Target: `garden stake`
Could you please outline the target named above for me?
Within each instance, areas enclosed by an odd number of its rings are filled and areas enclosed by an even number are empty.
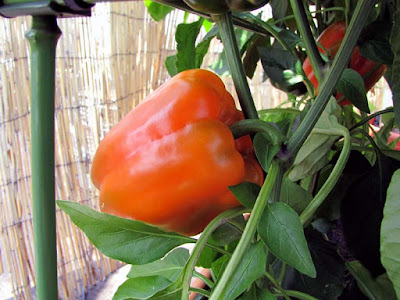
[[[36,273],[36,284],[37,300],[53,300],[58,299],[57,280],[56,224],[55,215],[55,186],[54,163],[54,106],[55,84],[55,53],[57,41],[61,34],[55,16],[34,16],[31,28],[26,34],[31,47],[31,132],[32,152],[31,156],[32,180],[33,215]]]

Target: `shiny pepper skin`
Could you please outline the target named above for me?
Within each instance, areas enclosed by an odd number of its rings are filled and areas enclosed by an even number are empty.
[[[364,80],[366,91],[370,90],[384,74],[386,70],[386,66],[370,60],[361,55],[358,47],[354,48],[348,67],[358,72],[362,77],[367,76]],[[346,29],[345,21],[334,23],[324,30],[316,41],[325,48],[330,59],[334,58],[338,50],[345,35]],[[312,69],[311,64],[307,57],[303,64],[303,68],[305,73],[315,88],[318,89],[318,82]],[[348,105],[352,103],[347,99],[342,100],[339,105]],[[341,94],[339,92],[336,97],[337,99],[341,98]],[[319,47],[319,52],[324,53],[325,51]]]
[[[139,220],[167,230],[187,235],[199,234],[209,222],[221,212],[241,205],[227,188],[247,180],[261,185],[263,181],[263,172],[255,158],[251,140],[248,135],[235,140],[228,126],[244,118],[242,112],[236,109],[233,99],[218,76],[206,70],[195,69],[182,72],[172,78],[147,97],[145,101],[129,113],[108,133],[100,144],[94,157],[91,173],[92,182],[100,191],[100,206],[102,211],[122,217]]]
[[[265,5],[270,1],[268,0],[182,0],[194,10],[210,14],[218,14],[225,13],[229,11],[249,11],[254,10],[260,8]]]

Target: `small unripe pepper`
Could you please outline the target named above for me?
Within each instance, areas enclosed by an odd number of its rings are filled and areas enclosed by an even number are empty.
[[[244,118],[242,112],[236,109],[234,101],[219,77],[213,73],[205,70],[197,69],[182,72],[172,78],[147,97],[145,101],[130,112],[109,132],[101,142],[94,157],[91,173],[91,177],[95,186],[100,189],[100,208],[104,212],[127,218],[138,220],[172,231],[188,235],[194,235],[202,231],[207,224],[221,212],[241,205],[227,187],[248,181],[261,185],[263,181],[263,172],[255,157],[250,136],[245,136],[235,140],[228,126]]]

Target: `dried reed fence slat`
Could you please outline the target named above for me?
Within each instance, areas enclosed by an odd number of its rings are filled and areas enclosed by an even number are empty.
[[[92,184],[89,176],[91,160],[100,141],[113,125],[169,77],[164,65],[165,58],[174,53],[176,47],[174,37],[176,25],[183,21],[183,12],[174,11],[163,21],[157,23],[151,20],[145,10],[144,4],[140,1],[108,4],[96,4],[91,18],[60,19],[58,23],[62,33],[57,49],[56,69],[55,131],[56,198],[82,203],[98,209],[98,193]],[[30,25],[30,18],[0,19],[0,206],[1,231],[0,238],[0,273],[11,273],[11,290],[15,299],[34,299],[34,257],[31,192],[29,80],[29,47],[24,35]],[[61,299],[83,299],[86,292],[123,264],[104,257],[70,221],[64,213],[57,209],[57,220],[59,291]],[[259,66],[251,85],[257,108],[273,107],[286,99],[285,95],[272,88],[268,82],[262,82],[263,74]],[[204,61],[204,67],[210,66],[221,50],[221,44],[215,39]],[[232,81],[224,76],[227,87],[233,92]]]

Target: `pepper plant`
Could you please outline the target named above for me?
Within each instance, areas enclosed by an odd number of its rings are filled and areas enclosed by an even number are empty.
[[[173,9],[182,9],[199,17],[196,22],[179,24],[176,32],[177,54],[167,58],[165,65],[173,78],[163,85],[117,124],[101,143],[94,159],[91,176],[94,183],[100,190],[101,213],[73,202],[58,201],[59,205],[105,255],[133,265],[125,281],[118,289],[113,299],[202,299],[400,299],[400,152],[395,150],[395,136],[400,124],[399,82],[400,78],[400,2],[393,0],[359,0],[331,1],[311,0],[165,1],[145,1],[151,15],[160,20]],[[287,105],[256,111],[248,83],[260,61],[266,78],[288,95]],[[213,38],[222,40],[224,52],[212,68],[215,73],[229,73],[233,80],[241,110],[236,109],[233,99],[218,76],[209,71],[199,69]],[[392,90],[394,106],[371,113],[366,92],[384,75]],[[270,4],[274,17],[268,20],[256,10]],[[200,42],[198,36],[203,26],[208,33]],[[193,243],[195,248],[190,253],[182,244]],[[198,273],[197,266],[209,269],[208,273]],[[193,278],[198,278],[201,284],[190,284]]]

